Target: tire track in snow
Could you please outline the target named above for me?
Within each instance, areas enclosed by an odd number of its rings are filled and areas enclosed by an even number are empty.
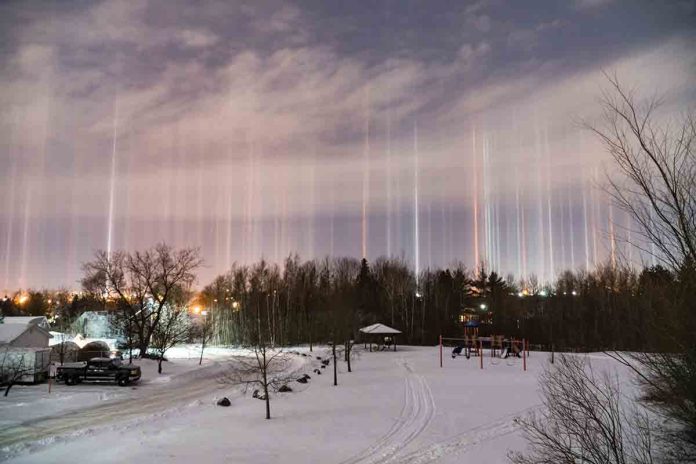
[[[391,428],[381,437],[366,449],[354,456],[341,462],[341,464],[376,464],[394,462],[400,452],[421,434],[429,425],[435,413],[435,403],[430,389],[425,379],[421,376],[416,374],[407,362],[402,359],[398,361],[406,370],[404,403],[400,414]]]
[[[127,428],[155,416],[159,416],[186,411],[187,406],[202,401],[211,401],[210,396],[228,387],[220,381],[220,374],[230,367],[227,360],[181,374],[181,381],[163,383],[159,385],[155,382],[141,386],[137,385],[133,395],[110,400],[82,409],[71,411],[55,416],[45,416],[14,424],[8,427],[0,428],[0,462],[23,452],[60,440],[109,429]],[[112,387],[118,389],[122,387]]]
[[[180,410],[184,406],[222,388],[216,379],[206,379],[206,381],[196,383],[192,382],[172,390],[165,390],[166,386],[160,391],[145,390],[136,397],[125,398],[100,404],[81,410],[70,412],[64,415],[44,417],[28,421],[0,430],[0,461],[15,454],[25,448],[52,442],[59,438],[81,435],[86,432],[112,427],[116,424]]]
[[[483,442],[513,433],[517,430],[517,423],[515,418],[533,411],[541,406],[541,403],[507,416],[500,420],[470,429],[464,433],[448,440],[438,442],[401,457],[399,462],[405,464],[421,464],[436,461],[447,455],[459,453]]]

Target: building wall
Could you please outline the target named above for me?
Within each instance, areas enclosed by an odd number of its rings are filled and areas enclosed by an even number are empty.
[[[50,349],[28,349],[10,346],[0,350],[0,384],[4,384],[8,378],[14,375],[13,372],[22,372],[23,374],[17,381],[21,383],[31,383],[43,381],[48,377],[48,368],[50,361]]]
[[[45,347],[49,347],[49,337],[47,333],[36,327],[29,326],[25,332],[10,343],[12,347],[28,348]]]

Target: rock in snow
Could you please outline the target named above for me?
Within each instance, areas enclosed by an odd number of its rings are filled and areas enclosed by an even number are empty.
[[[217,405],[220,406],[227,407],[231,406],[231,402],[230,401],[227,397],[224,397],[217,401]]]
[[[291,392],[293,391],[292,388],[286,385],[282,385],[278,390],[280,392]]]

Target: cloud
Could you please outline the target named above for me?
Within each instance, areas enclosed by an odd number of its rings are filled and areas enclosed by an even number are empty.
[[[184,30],[179,33],[179,37],[181,41],[186,47],[195,48],[202,48],[211,46],[218,43],[219,39],[216,35],[202,30]]]
[[[489,32],[491,28],[491,21],[489,16],[485,15],[479,15],[475,20],[475,27],[480,31],[486,33],[484,32]]]
[[[603,7],[613,2],[615,0],[575,0],[575,7],[580,10],[594,9],[596,8]]]
[[[470,205],[474,152],[495,174],[488,181],[489,194],[504,203],[519,189],[533,199],[538,187],[537,166],[546,159],[559,187],[573,174],[572,183],[587,175],[586,166],[600,163],[603,153],[574,123],[579,116],[591,117],[602,79],[600,69],[614,69],[643,88],[683,92],[692,73],[692,51],[681,40],[663,41],[630,50],[599,51],[591,63],[575,63],[576,56],[545,56],[544,39],[572,23],[564,16],[554,14],[528,21],[503,21],[491,2],[479,2],[465,22],[475,26],[462,31],[460,16],[455,30],[409,30],[416,37],[445,37],[402,54],[385,45],[392,43],[401,51],[400,26],[384,38],[368,28],[358,31],[367,49],[349,41],[330,42],[316,12],[272,4],[216,4],[202,12],[185,4],[157,16],[156,0],[149,6],[127,2],[104,2],[51,19],[41,15],[11,32],[0,61],[0,137],[7,149],[0,157],[0,195],[6,212],[11,184],[17,205],[30,205],[11,216],[0,212],[0,244],[11,221],[17,238],[26,213],[38,230],[60,230],[50,221],[70,221],[55,235],[89,251],[102,245],[112,154],[116,146],[116,209],[121,245],[139,247],[159,239],[206,245],[233,231],[235,240],[248,234],[238,225],[275,221],[287,224],[332,217],[353,221],[361,214],[364,178],[369,178],[369,212],[378,216],[387,210],[408,213],[413,201],[414,156],[418,149],[423,210],[439,203],[464,210]],[[258,252],[264,248],[240,243],[238,247]],[[297,230],[297,244],[306,235],[306,229]],[[218,257],[221,249],[207,250]]]

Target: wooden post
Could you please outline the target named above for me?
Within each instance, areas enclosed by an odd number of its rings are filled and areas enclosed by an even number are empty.
[[[523,366],[523,370],[525,371],[527,370],[526,363],[526,341],[524,338],[522,341],[522,348]]]
[[[439,346],[440,364],[441,369],[443,366],[442,346],[442,335],[440,335],[439,338]]]
[[[551,344],[551,364],[554,364],[554,346],[555,345]]]
[[[482,340],[479,340],[479,351],[480,365],[480,369],[483,369],[483,357],[482,344]]]
[[[526,354],[528,358],[529,356],[529,345],[528,341],[526,341],[525,346],[526,350]]]

